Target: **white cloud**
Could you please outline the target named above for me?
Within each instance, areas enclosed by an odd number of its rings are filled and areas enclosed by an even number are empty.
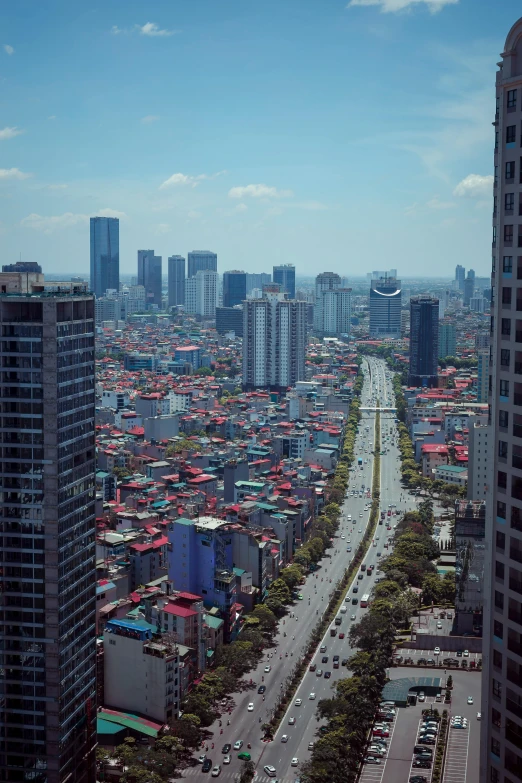
[[[437,13],[446,6],[458,4],[459,0],[351,0],[346,7],[365,6],[363,7],[376,6],[380,7],[383,13],[398,12],[405,10],[410,10],[415,6],[424,6],[433,14]]]
[[[124,32],[124,30],[120,28],[116,25],[113,25],[111,29],[111,33],[114,35],[118,35]]]
[[[5,180],[10,179],[21,180],[26,179],[32,176],[30,173],[25,173],[21,171],[17,168],[13,168],[9,169],[0,169],[0,180]]]
[[[126,219],[127,217],[126,213],[122,211],[115,210],[110,208],[104,208],[97,211],[96,215],[103,217],[112,217],[122,219]]]
[[[51,115],[46,118],[49,120],[54,120],[56,119],[56,115]]]
[[[492,191],[493,181],[493,175],[486,175],[470,174],[458,183],[453,192],[455,196],[473,198],[481,198],[490,196]]]
[[[444,210],[451,209],[455,207],[455,202],[446,202],[442,201],[437,197],[435,197],[428,201],[426,205],[429,209],[438,210]]]
[[[31,228],[37,231],[41,231],[45,234],[50,234],[57,230],[65,229],[76,226],[80,224],[87,224],[89,216],[81,214],[76,214],[68,212],[61,215],[51,216],[42,216],[36,213],[32,213],[20,221],[20,225],[24,227]]]
[[[194,220],[198,219],[202,217],[202,213],[198,211],[194,210],[192,210],[187,213],[187,217]]]
[[[48,190],[54,190],[58,191],[59,190],[63,190],[68,188],[68,184],[59,183],[55,183],[57,184],[50,184],[46,186]]]
[[[251,184],[246,186],[237,186],[230,189],[228,195],[232,198],[242,199],[246,197],[259,198],[288,198],[294,195],[291,190],[278,190],[277,188],[263,184]]]
[[[8,55],[12,55],[13,54],[15,50],[14,49],[11,45],[7,44],[4,44],[3,46],[4,50]]]
[[[247,211],[248,208],[246,204],[242,203],[236,204],[235,211],[239,213]]]
[[[144,124],[150,124],[159,121],[160,117],[157,115],[148,115],[141,118],[141,123]]]
[[[156,233],[159,234],[166,234],[170,232],[171,228],[169,224],[165,223],[161,223],[157,225],[156,229]]]
[[[16,127],[6,127],[0,130],[0,140],[6,140],[11,139],[15,137],[24,133],[24,131]]]
[[[201,181],[206,180],[214,179],[227,173],[225,169],[214,174],[187,175],[179,172],[174,174],[166,180],[160,185],[160,189],[165,189],[178,186],[185,186],[196,187]]]
[[[155,37],[165,37],[172,36],[175,32],[174,30],[160,29],[157,23],[148,22],[142,26],[138,25],[139,33],[146,36]]]

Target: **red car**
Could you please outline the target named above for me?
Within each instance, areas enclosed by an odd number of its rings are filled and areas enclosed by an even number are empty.
[[[344,639],[345,638],[345,634],[346,633],[342,632],[338,634],[340,639]]]

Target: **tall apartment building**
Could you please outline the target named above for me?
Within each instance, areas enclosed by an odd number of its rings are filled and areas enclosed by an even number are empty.
[[[438,352],[438,358],[444,358],[448,356],[456,356],[456,327],[454,323],[447,322],[439,323]]]
[[[209,270],[199,270],[194,277],[188,277],[185,283],[185,309],[187,313],[199,315],[206,318],[214,319],[216,314],[216,308],[218,301],[218,276],[217,272]]]
[[[474,294],[475,286],[475,276],[473,270],[469,270],[466,278],[464,281],[464,297],[463,302],[465,306],[469,306],[472,298]]]
[[[283,293],[266,291],[263,299],[247,300],[244,305],[243,344],[243,385],[247,388],[263,387],[286,388],[305,378],[305,360],[307,317],[307,303],[299,301],[285,299]]]
[[[490,469],[492,442],[492,431],[486,416],[470,416],[468,420],[468,474],[467,499],[477,501],[485,501],[491,491],[490,478],[491,473]]]
[[[258,289],[262,290],[263,286],[271,283],[272,279],[271,274],[267,273],[247,273],[247,288],[246,290],[247,296],[251,294],[254,289]]]
[[[351,326],[351,308],[352,288],[345,289],[339,288],[334,290],[324,291],[316,302],[314,310],[314,328],[317,333],[323,336],[332,336],[349,335]]]
[[[223,307],[227,308],[239,305],[246,299],[247,291],[247,276],[245,272],[234,270],[223,273]]]
[[[36,262],[25,262],[19,261],[12,264],[4,265],[2,267],[2,272],[7,273],[42,273],[42,269],[40,265]]]
[[[91,289],[97,297],[104,296],[107,289],[119,290],[119,219],[107,217],[91,217],[90,222],[90,285]]]
[[[237,337],[243,337],[243,309],[239,306],[233,307],[216,307],[216,330],[218,334],[223,335],[229,332],[233,331]]]
[[[401,294],[400,281],[395,278],[384,277],[371,280],[370,297],[370,322],[369,331],[371,337],[382,337],[401,338]]]
[[[185,301],[185,258],[178,255],[168,257],[168,307],[180,305],[184,305]]]
[[[466,274],[465,269],[462,265],[457,265],[455,272],[455,279],[458,284],[459,290],[464,291],[464,283]]]
[[[490,372],[489,363],[489,350],[480,350],[478,353],[477,376],[477,402],[484,404],[488,402],[489,396],[489,376]]]
[[[161,308],[162,303],[162,257],[154,255],[154,250],[138,250],[138,284],[145,286],[146,302],[147,306],[154,305]]]
[[[439,333],[438,310],[439,304],[438,299],[427,296],[411,297],[410,304],[410,355],[409,378],[408,382],[410,386],[417,386],[436,387],[438,383],[438,337]]]
[[[291,264],[273,266],[273,282],[277,283],[281,286],[281,290],[286,293],[288,299],[295,299],[295,266]]]
[[[512,269],[513,248],[522,245],[522,220],[517,206],[522,198],[520,149],[516,149],[522,120],[522,18],[509,31],[496,76],[496,111],[494,122],[496,137],[494,156],[494,201],[492,250],[493,262],[492,274],[493,296],[492,315],[491,422],[494,433],[490,456],[493,467],[487,516],[490,521],[486,536],[486,550],[482,695],[481,783],[514,783],[522,778],[522,421],[521,342],[522,320],[518,318],[518,304],[522,297],[518,269]]]
[[[203,271],[208,270],[217,272],[217,254],[210,251],[199,251],[195,250],[188,253],[188,259],[187,277],[190,278],[196,275],[198,271]]]
[[[7,294],[0,294],[1,362],[0,391],[1,403],[2,547],[0,551],[0,576],[3,610],[0,616],[1,655],[0,682],[2,697],[0,704],[0,781],[15,783],[31,780],[49,783],[95,783],[96,710],[95,559],[95,450],[94,297],[86,292],[87,284],[57,284],[45,289],[42,275],[0,275]],[[18,277],[18,292],[8,293]]]

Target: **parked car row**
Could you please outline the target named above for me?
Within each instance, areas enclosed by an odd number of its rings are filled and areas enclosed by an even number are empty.
[[[381,764],[387,753],[390,733],[390,727],[396,717],[395,702],[382,702],[377,713],[375,722],[372,729],[372,738],[363,763],[370,764]]]

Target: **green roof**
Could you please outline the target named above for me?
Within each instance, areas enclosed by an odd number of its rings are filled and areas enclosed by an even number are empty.
[[[194,520],[189,519],[185,518],[179,518],[175,520],[175,524],[180,524],[188,526],[193,526],[194,524]]]
[[[97,717],[97,721],[104,720],[112,723],[118,725],[120,729],[124,727],[151,737],[156,738],[158,735],[158,730],[146,724],[140,719],[127,714],[126,716],[109,714],[104,712],[102,718]]]
[[[441,465],[436,467],[437,470],[441,470],[445,472],[457,473],[461,473],[467,471],[467,467],[456,466],[450,465]]]
[[[205,614],[205,624],[212,629],[217,630],[224,625],[224,621],[222,618],[208,614]]]
[[[112,722],[108,721],[103,718],[97,717],[97,734],[116,734],[120,732],[125,730],[125,727]]]

